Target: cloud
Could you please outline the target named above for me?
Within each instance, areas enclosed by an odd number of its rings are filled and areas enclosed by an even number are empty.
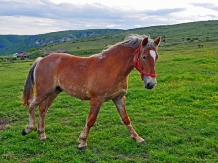
[[[172,9],[163,9],[155,10],[145,11],[145,14],[149,15],[160,16],[165,16],[170,15],[170,14],[179,12],[187,10],[184,8],[174,8]]]
[[[137,10],[131,7],[116,6],[108,6],[98,3],[91,3],[77,4],[65,3],[55,4],[48,0],[1,0],[0,11],[0,20],[2,25],[0,27],[0,34],[8,33],[7,34],[16,32],[19,34],[36,34],[64,30],[78,30],[96,28],[110,28],[129,29],[157,25],[166,25],[174,23],[179,23],[180,19],[178,19],[181,12],[182,14],[188,10],[184,7],[176,8],[169,8],[153,10]],[[201,4],[195,3],[194,5],[203,5]],[[208,7],[212,7],[208,3]],[[211,13],[211,18],[213,15]]]
[[[57,31],[65,30],[65,29],[58,25],[54,25],[59,23],[65,23],[67,26],[67,22],[52,20],[54,19],[39,18],[35,17],[17,16],[12,16],[14,17],[8,16],[0,16],[0,21],[3,25],[0,26],[0,33],[3,34],[11,34],[28,35],[44,33],[47,33]]]
[[[191,5],[198,7],[200,7],[213,10],[217,12],[218,10],[218,6],[214,5],[216,4],[208,3],[191,3]]]
[[[175,9],[168,9],[141,11],[137,11],[131,8],[126,9],[118,7],[114,8],[102,5],[102,4],[97,3],[78,5],[70,4],[68,3],[54,4],[47,0],[43,1],[42,0],[38,1],[34,0],[24,1],[13,1],[13,4],[12,2],[3,0],[0,7],[0,16],[20,16],[37,17],[41,18],[60,19],[71,19],[75,18],[80,19],[106,19],[104,20],[111,19],[120,19],[133,15],[138,15],[143,13],[147,15],[165,15],[169,14],[173,12],[178,12],[186,9],[183,8]]]
[[[9,2],[1,3],[0,10],[0,16],[14,16],[14,15],[18,16],[38,17],[42,18],[59,19],[83,18],[104,18],[102,17],[108,18],[110,15],[110,18],[114,18],[116,15],[113,14],[117,14],[122,13],[117,9],[113,10],[112,8],[108,8],[105,6],[98,4],[94,4],[76,5],[65,3],[58,4],[54,4],[48,1],[36,1],[30,0],[26,2],[15,2],[13,3]]]

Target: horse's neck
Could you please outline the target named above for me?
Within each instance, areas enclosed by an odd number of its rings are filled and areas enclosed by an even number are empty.
[[[133,64],[134,54],[135,49],[127,47],[123,47],[121,46],[114,49],[112,49],[112,51],[107,53],[108,60],[110,63],[112,59],[113,61],[115,62],[111,63],[111,67],[115,67],[118,72],[119,70],[119,73],[124,75],[126,77],[128,76],[130,72],[134,69]],[[110,57],[111,59],[109,59]]]

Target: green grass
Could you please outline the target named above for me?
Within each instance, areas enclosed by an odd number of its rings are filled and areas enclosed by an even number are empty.
[[[17,162],[95,162],[103,163],[110,162],[118,163],[121,162],[175,163],[182,162],[180,163],[206,162],[213,163],[218,162],[218,69],[218,51],[217,42],[202,42],[204,48],[198,48],[196,43],[178,45],[164,46],[159,48],[159,57],[157,65],[158,83],[156,87],[152,90],[144,90],[143,84],[137,71],[135,70],[129,75],[129,89],[127,95],[127,110],[133,126],[140,136],[146,140],[147,145],[143,146],[131,140],[125,127],[121,122],[115,107],[112,102],[108,102],[104,103],[100,111],[97,121],[91,130],[88,140],[88,149],[84,151],[77,150],[78,143],[77,139],[83,129],[89,109],[89,102],[84,102],[71,97],[64,93],[61,93],[50,108],[46,118],[46,132],[48,140],[42,143],[38,138],[35,131],[24,137],[20,133],[28,121],[28,113],[26,107],[21,106],[21,96],[26,76],[33,61],[16,63],[0,63],[0,120],[1,124],[0,139],[0,162],[6,163]],[[3,130],[3,122],[8,125]]]

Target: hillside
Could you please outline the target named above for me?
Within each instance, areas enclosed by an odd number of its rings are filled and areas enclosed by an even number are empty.
[[[44,46],[29,52],[30,55],[36,55],[34,54],[42,55],[46,55],[50,53],[57,52],[65,52],[76,55],[86,56],[100,52],[104,49],[109,45],[112,45],[118,42],[124,40],[125,36],[131,33],[142,34],[150,35],[152,39],[160,36],[162,37],[162,41],[161,46],[168,46],[172,49],[174,45],[181,44],[197,44],[195,45],[197,48],[197,45],[202,46],[204,42],[213,41],[218,39],[218,21],[205,21],[201,22],[196,22],[180,24],[164,26],[154,26],[150,27],[133,29],[129,30],[121,31],[113,33],[108,33],[100,35],[96,35],[80,39],[76,41],[73,41],[56,44],[52,44]]]
[[[199,44],[203,41],[215,40],[218,39],[218,20],[214,21],[204,21],[187,23],[171,25],[153,26],[149,27],[132,29],[128,30],[108,29],[79,30],[71,31],[67,31],[55,32],[46,34],[29,36],[5,35],[0,35],[0,55],[11,54],[21,51],[28,51],[29,55],[37,56],[40,55],[46,55],[53,52],[67,52],[71,54],[82,55],[86,56],[100,51],[110,45],[123,40],[126,35],[130,33],[144,34],[149,35],[153,38],[160,36],[162,37],[162,46],[166,45],[179,44],[183,44],[193,42],[198,42]]]
[[[101,35],[103,34],[117,32],[121,30],[115,29],[93,29],[91,30],[74,30],[66,31],[54,32],[45,34],[35,35],[24,35],[18,36],[20,35],[0,35],[0,55],[11,54],[16,53],[14,52],[26,51],[32,48],[40,47],[48,44],[65,42],[68,41],[77,40],[83,38],[89,37],[95,35]]]

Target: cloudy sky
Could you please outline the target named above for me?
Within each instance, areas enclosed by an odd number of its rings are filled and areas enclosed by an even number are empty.
[[[131,29],[140,27],[144,27],[160,25],[167,25],[198,21],[213,20],[218,20],[218,0],[183,0],[179,1],[175,0],[174,1],[170,0],[0,0],[0,35],[9,34],[28,35],[41,34],[51,32],[67,30],[101,29],[109,28],[124,29]]]

